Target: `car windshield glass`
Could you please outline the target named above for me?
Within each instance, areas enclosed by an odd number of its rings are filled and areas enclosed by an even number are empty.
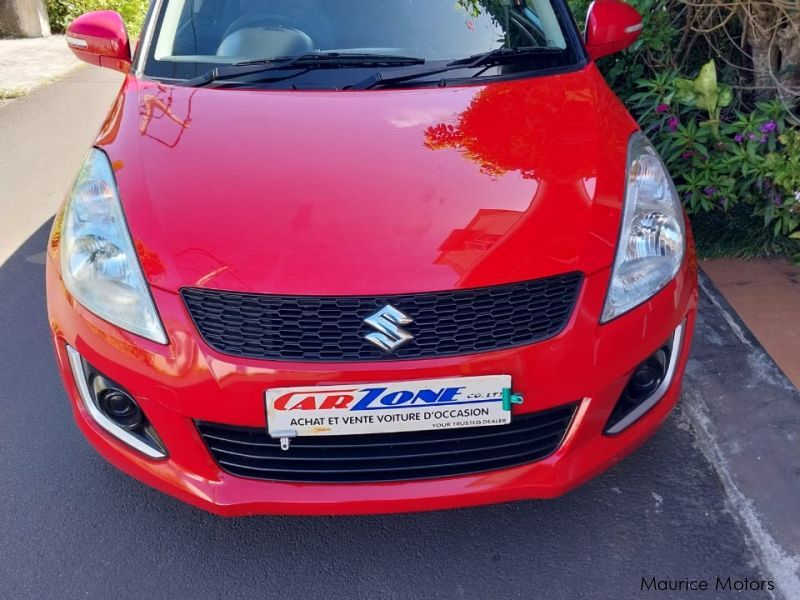
[[[573,24],[560,0],[162,0],[157,2],[146,34],[142,57],[145,75],[156,78],[178,80],[197,79],[215,68],[245,62],[281,60],[311,54],[399,56],[435,64],[473,57],[502,48],[542,48],[545,53],[508,53],[502,63],[524,63],[524,71],[572,65],[578,61]],[[324,62],[303,77],[331,77],[330,70],[379,69],[386,71],[387,66],[363,59]],[[480,74],[497,75],[497,70],[483,68]],[[404,61],[396,61],[390,68],[400,68]],[[363,79],[363,72],[350,78]]]

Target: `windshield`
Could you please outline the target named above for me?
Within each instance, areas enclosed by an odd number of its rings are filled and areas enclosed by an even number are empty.
[[[482,69],[479,74],[489,76],[508,73],[507,65],[515,61],[514,71],[532,71],[573,65],[579,60],[573,22],[560,0],[163,0],[156,2],[151,33],[145,41],[144,74],[153,78],[180,80],[195,78],[216,67],[244,62],[263,61],[321,53],[393,56],[421,59],[426,63],[438,64],[464,59],[502,48],[542,49],[541,58],[530,52],[504,62],[504,68]],[[320,70],[304,76],[303,80],[331,77]],[[465,73],[457,72],[447,77],[464,77]]]

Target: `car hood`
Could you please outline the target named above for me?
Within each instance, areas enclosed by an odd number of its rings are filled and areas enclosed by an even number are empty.
[[[635,124],[592,65],[573,73],[477,86],[355,92],[226,90],[175,87],[127,78],[97,141],[112,161],[129,226],[147,279],[153,285],[174,291],[186,286],[264,293],[330,295],[388,294],[486,286],[574,271],[593,272],[611,265],[619,227],[627,143]]]

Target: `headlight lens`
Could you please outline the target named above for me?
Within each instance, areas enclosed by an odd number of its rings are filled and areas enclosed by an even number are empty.
[[[602,317],[604,323],[621,315],[649,299],[671,281],[677,273],[683,260],[685,245],[685,229],[682,208],[673,183],[663,163],[650,142],[642,133],[636,133],[631,138],[628,151],[627,185],[621,234],[610,285]]]
[[[168,342],[151,297],[134,249],[123,214],[112,169],[105,152],[92,148],[79,174],[66,205],[63,224],[60,254],[63,280],[70,293],[85,307],[102,318],[124,329],[161,344]]]

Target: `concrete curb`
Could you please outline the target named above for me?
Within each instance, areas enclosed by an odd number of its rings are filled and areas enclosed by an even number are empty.
[[[744,532],[766,578],[775,582],[775,598],[800,599],[800,453],[800,393],[780,370],[706,276],[700,274],[701,303],[711,304],[711,310],[700,311],[692,356],[685,375],[683,406],[697,433],[698,445],[718,473],[726,492],[731,511]]]

